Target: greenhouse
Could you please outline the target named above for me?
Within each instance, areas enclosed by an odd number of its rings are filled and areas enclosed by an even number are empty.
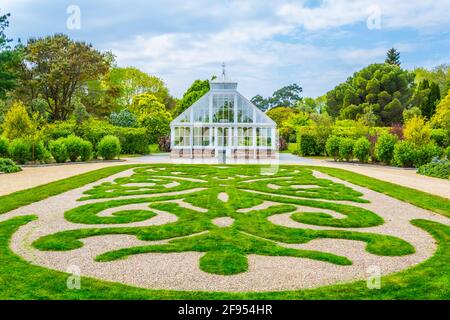
[[[171,135],[172,157],[179,158],[227,158],[266,159],[275,157],[277,146],[276,123],[237,91],[237,82],[227,80],[224,71],[221,79],[217,79],[210,82],[210,91],[174,120],[171,124]]]

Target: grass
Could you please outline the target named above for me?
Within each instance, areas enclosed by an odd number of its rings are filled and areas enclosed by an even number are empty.
[[[414,225],[430,233],[438,243],[438,249],[433,257],[417,266],[393,275],[383,277],[381,290],[368,290],[364,281],[348,284],[331,286],[310,290],[264,293],[241,293],[237,294],[148,290],[86,278],[82,278],[82,290],[70,290],[66,288],[67,274],[31,265],[13,253],[9,248],[9,242],[12,235],[19,227],[35,219],[32,215],[10,219],[0,224],[0,299],[7,299],[450,299],[450,227],[426,220],[414,220]],[[171,241],[167,245],[150,248],[154,252],[175,252],[193,250],[207,253],[199,261],[200,268],[207,272],[219,274],[234,274],[242,272],[248,267],[246,255],[252,253],[273,255],[298,256],[322,260],[331,259],[333,263],[346,264],[345,257],[327,257],[321,252],[284,251],[273,242],[277,237],[294,241],[309,241],[310,233],[291,233],[281,229],[274,230],[266,229],[270,224],[260,225],[269,215],[282,212],[291,212],[292,202],[251,213],[238,213],[239,209],[259,204],[271,197],[282,197],[244,192],[225,179],[227,174],[219,170],[216,179],[222,185],[208,181],[211,190],[195,193],[188,201],[193,205],[207,205],[210,210],[206,213],[181,209],[175,203],[156,203],[169,199],[162,197],[151,204],[151,208],[162,209],[176,214],[184,225],[179,228],[172,225],[161,229],[139,230],[146,239],[172,238],[174,234],[186,228],[186,235],[195,234],[200,230],[209,229],[209,233]],[[321,234],[317,237],[348,237],[367,242],[367,249],[375,253],[378,249],[383,255],[401,254],[401,250],[408,250],[408,244],[399,238],[382,238],[388,236],[333,230],[333,234]],[[422,197],[421,203],[425,208],[448,216],[450,212],[446,208],[450,201],[443,199],[439,202],[434,196],[411,189],[397,186],[387,190],[389,195],[402,200],[406,193],[415,198]],[[366,177],[337,169],[333,174],[325,171],[331,168],[313,168],[342,179],[374,189],[385,187],[381,182],[375,183]],[[105,261],[147,251],[150,245],[105,253],[97,258]],[[30,203],[71,189],[59,190],[60,184],[53,184],[53,190],[47,185],[42,187],[46,192],[41,193],[38,188],[27,194],[33,198]],[[213,217],[223,216],[223,210],[236,221],[232,228],[219,229],[210,223]],[[8,212],[17,196],[16,208],[27,202],[23,192],[10,195],[10,202],[5,202],[8,207],[4,208],[4,202],[0,202],[0,212]],[[316,217],[307,214],[302,217],[297,219],[310,219],[308,223],[322,224],[333,219],[324,215]],[[80,176],[67,179],[66,183],[74,188],[93,181]],[[216,195],[225,187],[232,200],[229,204],[218,203]],[[209,175],[218,169],[213,167],[193,168],[195,176]],[[73,244],[70,232],[80,232],[80,230],[69,230],[68,239],[64,237],[49,245]],[[323,208],[321,200],[303,199],[308,202],[301,205]],[[110,218],[134,219],[135,213],[126,212]],[[366,217],[363,211],[359,216],[365,216],[361,223],[377,223],[369,213]],[[97,208],[91,208],[86,222],[93,218]],[[120,233],[127,230],[112,227],[104,230]],[[252,169],[239,169],[240,174],[252,174]],[[126,170],[130,166],[106,167]],[[145,172],[146,168],[137,168],[137,174]],[[170,166],[170,171],[182,168]],[[320,196],[330,196],[329,191]],[[239,214],[245,218],[236,219]],[[396,248],[392,253],[388,248]],[[336,211],[343,208],[331,208]],[[168,173],[161,170],[161,175]],[[212,210],[217,205],[222,206]]]
[[[397,185],[392,183],[365,176],[338,168],[318,167],[309,167],[309,168],[320,171],[334,177],[345,180],[357,185],[368,188],[373,190],[425,209],[433,211],[449,218],[450,218],[450,201],[447,199],[439,196],[433,195],[414,189]]]
[[[130,299],[134,300],[147,299],[301,299],[450,299],[450,227],[434,222],[423,220],[413,220],[414,225],[430,233],[438,243],[438,248],[433,257],[414,267],[395,274],[383,277],[381,281],[381,289],[377,290],[368,289],[364,280],[348,284],[329,286],[308,290],[259,293],[230,293],[216,292],[212,293],[191,291],[186,292],[166,290],[149,290],[82,277],[80,290],[69,290],[66,285],[69,274],[32,265],[16,255],[10,250],[9,245],[12,235],[22,226],[36,219],[34,216],[21,216],[0,223],[0,300],[11,299],[21,300],[30,299],[99,299],[105,300],[118,299]],[[217,259],[226,258],[228,253],[224,253],[221,257],[211,255],[206,259],[213,258]],[[242,260],[233,267],[228,268],[232,270],[242,266]],[[215,264],[209,263],[212,269]]]
[[[96,261],[109,261],[125,258],[131,255],[153,252],[175,252],[196,251],[206,253],[206,261],[210,262],[214,259],[207,259],[210,254],[217,255],[234,253],[239,261],[251,254],[278,256],[292,256],[318,260],[340,265],[350,265],[351,261],[344,257],[322,252],[296,249],[286,249],[273,242],[280,241],[286,243],[306,243],[314,239],[323,238],[350,239],[366,242],[366,251],[383,256],[399,256],[414,253],[414,248],[402,239],[385,235],[342,230],[320,230],[289,228],[272,224],[267,220],[272,215],[297,211],[296,205],[307,206],[312,208],[332,210],[347,217],[343,219],[336,219],[327,214],[297,213],[295,219],[303,223],[340,228],[364,228],[382,224],[384,220],[374,213],[356,206],[320,201],[321,199],[353,201],[357,204],[366,201],[360,198],[362,194],[338,183],[314,177],[311,170],[301,168],[283,167],[277,175],[269,177],[280,187],[275,190],[267,188],[267,176],[260,176],[260,166],[249,166],[244,170],[238,166],[222,168],[212,166],[207,169],[202,166],[176,166],[158,165],[151,168],[138,168],[131,177],[118,178],[112,183],[105,183],[85,192],[91,196],[82,199],[126,197],[132,194],[150,194],[168,192],[165,186],[169,181],[165,177],[174,175],[180,178],[178,185],[172,186],[171,191],[180,191],[203,187],[205,190],[189,194],[147,198],[113,200],[80,206],[65,213],[65,218],[73,223],[99,224],[103,221],[108,224],[142,221],[152,211],[136,212],[120,211],[111,217],[96,216],[103,210],[138,203],[150,203],[150,208],[171,213],[177,216],[178,221],[160,226],[80,229],[64,231],[43,237],[32,243],[36,249],[51,251],[62,251],[80,248],[83,244],[82,239],[101,235],[120,234],[134,235],[139,239],[145,241],[163,240],[188,236],[192,237],[173,240],[164,245],[150,245],[128,248],[105,253],[98,257]],[[219,274],[230,274],[227,264],[215,264],[210,269],[203,258],[199,263],[204,271]],[[265,201],[281,202],[285,204],[243,214],[239,210],[260,205]],[[227,217],[234,219],[235,223],[228,228],[220,228],[212,224],[213,219]],[[164,201],[180,199],[200,209],[204,212],[186,209],[178,204]],[[229,201],[225,203],[220,200],[218,195],[225,192],[229,195]],[[136,187],[130,183],[146,183],[150,183],[149,188]],[[302,184],[318,186],[317,188],[297,189]],[[181,180],[186,178],[191,179],[201,176],[204,181]],[[248,190],[263,192],[273,191],[270,195],[255,193]],[[287,198],[287,196],[299,195],[308,199]],[[242,272],[248,271],[241,267],[236,269]],[[207,231],[207,234],[195,235]]]
[[[0,196],[0,215],[15,209],[47,198],[88,184],[99,180],[137,166],[135,165],[122,165],[120,166],[116,166],[104,168],[54,182],[44,185],[13,193],[8,195]]]

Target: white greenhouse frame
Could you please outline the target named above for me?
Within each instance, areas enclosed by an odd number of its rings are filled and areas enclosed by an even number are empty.
[[[227,81],[225,77],[221,80],[210,81],[211,90],[171,122],[171,141],[172,157],[179,158],[212,158],[222,156],[229,158],[239,158],[256,159],[275,158],[278,142],[275,122],[237,91],[237,82]]]

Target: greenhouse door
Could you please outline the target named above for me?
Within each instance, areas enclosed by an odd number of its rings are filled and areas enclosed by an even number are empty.
[[[217,130],[217,147],[218,151],[222,151],[223,149],[226,153],[226,156],[229,157],[230,155],[229,145],[230,135],[231,128],[227,127],[218,127]]]

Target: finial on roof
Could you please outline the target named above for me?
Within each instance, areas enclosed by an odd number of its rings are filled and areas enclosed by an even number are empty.
[[[223,62],[222,67],[222,74],[223,80],[226,80],[226,66],[225,62]]]

